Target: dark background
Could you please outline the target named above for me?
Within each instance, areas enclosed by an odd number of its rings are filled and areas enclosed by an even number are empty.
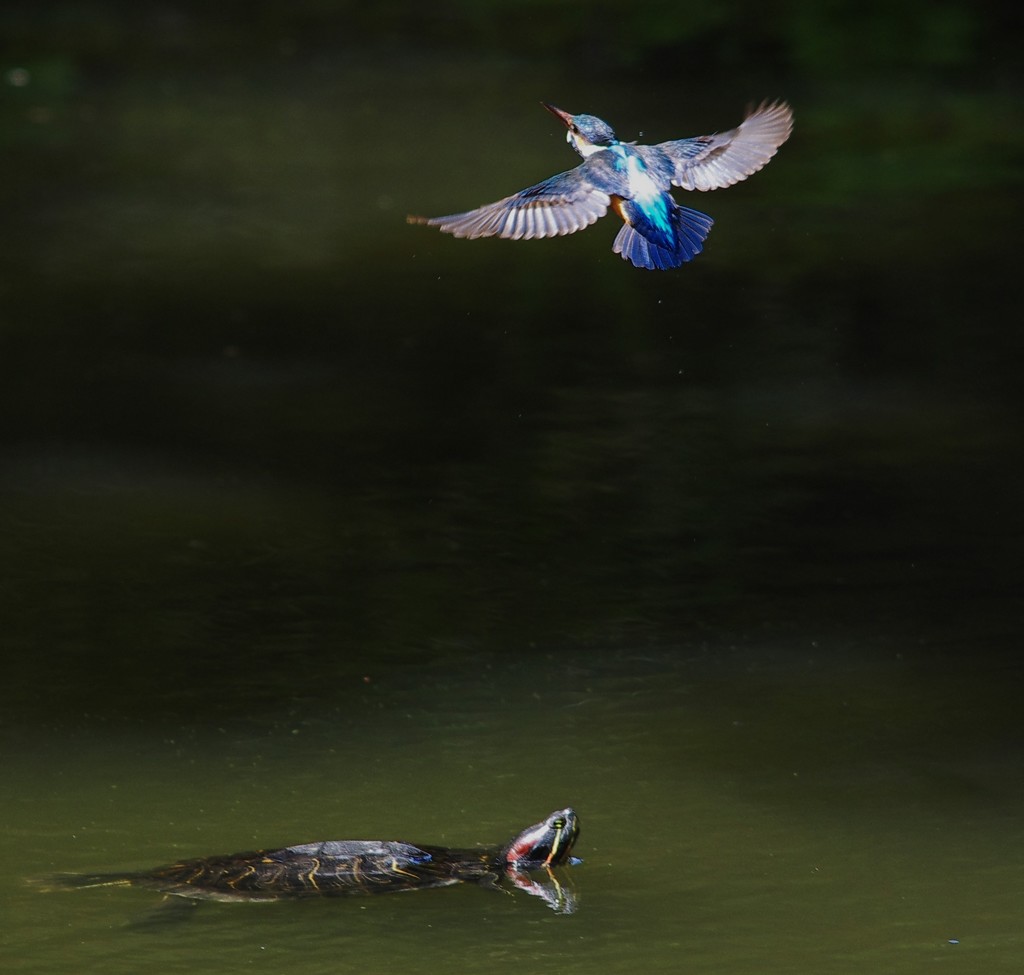
[[[438,660],[473,672],[485,657],[615,649],[828,644],[866,654],[911,653],[921,666],[981,667],[991,701],[1017,667],[1021,628],[1020,278],[1021,100],[1018,14],[974,3],[520,3],[5,3],[0,14],[0,374],[0,609],[8,728],[118,721],[195,721],[331,702],[378,671],[412,672]],[[747,104],[776,96],[794,104],[796,133],[764,171],[734,189],[684,200],[717,220],[704,255],[674,273],[639,272],[611,254],[611,219],[573,238],[531,243],[457,241],[404,223],[405,212],[450,213],[498,198],[574,163],[539,99],[609,119],[621,138],[660,141],[733,127]]]

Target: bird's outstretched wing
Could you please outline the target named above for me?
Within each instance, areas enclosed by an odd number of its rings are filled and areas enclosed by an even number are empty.
[[[727,132],[661,143],[650,147],[636,147],[647,159],[649,165],[658,170],[674,184],[689,190],[710,190],[726,187],[745,179],[765,166],[793,131],[792,109],[785,102],[765,102],[747,116],[740,126]]]
[[[540,238],[573,233],[592,224],[606,213],[612,197],[601,186],[599,171],[604,167],[592,165],[592,159],[574,169],[554,176],[504,199],[467,212],[432,218],[409,216],[406,222],[437,227],[442,231],[463,238],[498,237],[510,239]]]

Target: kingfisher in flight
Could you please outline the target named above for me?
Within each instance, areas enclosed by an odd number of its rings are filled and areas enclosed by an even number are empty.
[[[612,208],[624,222],[613,244],[613,251],[636,266],[648,269],[674,269],[699,254],[714,220],[701,212],[678,205],[669,191],[671,186],[703,191],[731,186],[763,168],[791,134],[794,116],[786,102],[766,102],[750,112],[737,128],[721,133],[647,145],[619,141],[609,124],[592,115],[573,115],[547,103],[541,103],[566,126],[568,143],[584,159],[580,165],[503,199],[467,212],[432,218],[408,216],[408,223],[430,225],[462,238],[498,237],[517,240],[571,234],[594,223]]]

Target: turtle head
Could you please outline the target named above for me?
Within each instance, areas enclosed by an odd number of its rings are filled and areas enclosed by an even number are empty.
[[[566,862],[579,834],[580,827],[579,818],[571,807],[553,812],[544,820],[527,828],[512,840],[502,851],[501,859],[505,867],[526,870],[549,866],[556,866]]]

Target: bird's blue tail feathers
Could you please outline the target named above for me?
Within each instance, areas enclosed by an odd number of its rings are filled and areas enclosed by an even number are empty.
[[[699,254],[713,223],[712,218],[698,211],[671,203],[667,215],[670,230],[652,223],[641,209],[632,201],[622,200],[618,208],[625,223],[613,243],[613,251],[638,267],[649,269],[668,269],[677,267]]]

